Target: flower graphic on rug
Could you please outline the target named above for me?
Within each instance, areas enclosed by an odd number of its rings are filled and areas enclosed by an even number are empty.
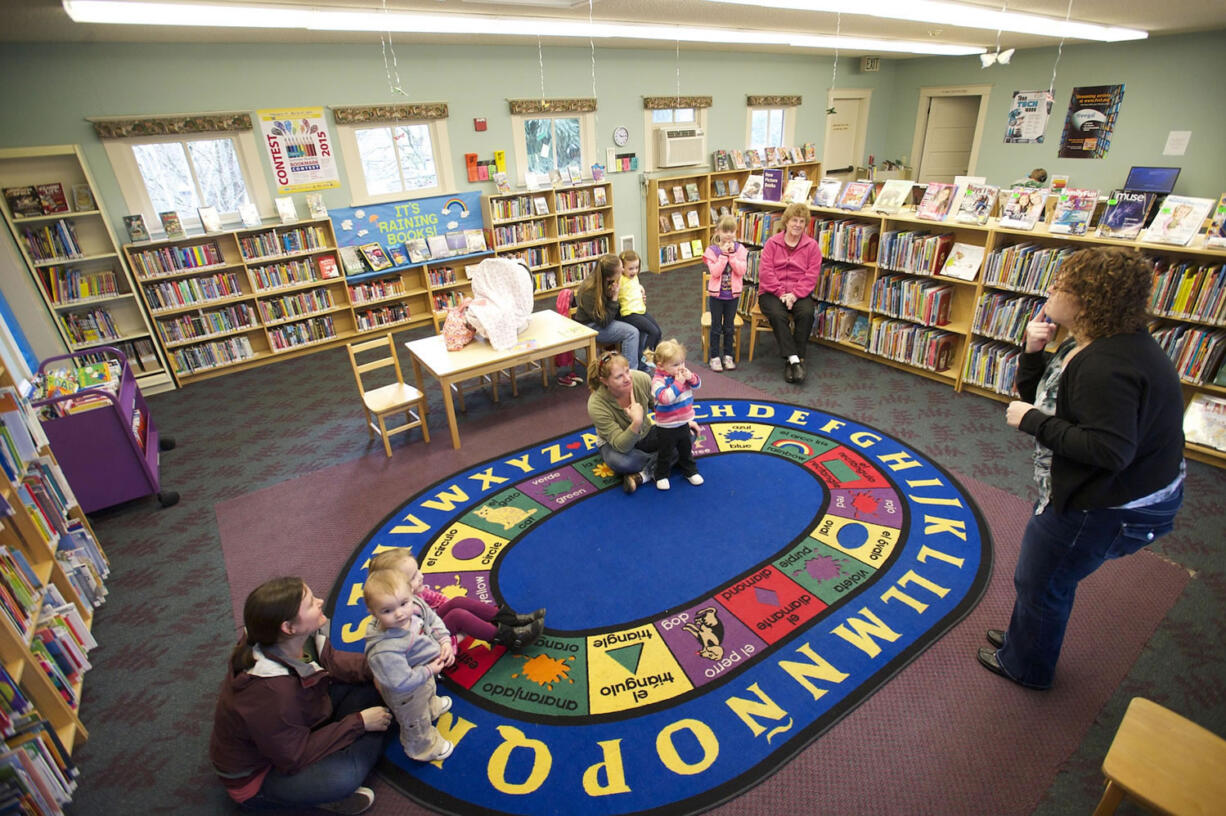
[[[616,473],[606,464],[602,463],[593,468],[593,473],[597,476],[604,478],[612,478]]]

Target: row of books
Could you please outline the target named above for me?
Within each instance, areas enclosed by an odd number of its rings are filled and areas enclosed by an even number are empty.
[[[271,229],[267,231],[238,237],[240,250],[244,259],[249,261],[289,254],[326,248],[328,244],[327,232],[321,226],[305,226],[286,229]]]
[[[562,262],[598,257],[609,252],[609,238],[606,236],[593,239],[567,242],[559,245],[559,254]]]
[[[605,219],[603,211],[579,215],[559,216],[557,224],[559,237],[571,236],[600,231],[605,228]],[[697,221],[697,213],[693,214]]]
[[[1152,313],[1219,324],[1226,323],[1226,265],[1220,264],[1210,265],[1164,259],[1155,260],[1153,287],[1149,309]]]
[[[55,304],[69,304],[75,301],[114,295],[119,292],[118,280],[114,269],[98,269],[86,270],[70,267],[51,266],[38,271],[49,299]]]
[[[144,285],[143,289],[150,308],[154,311],[192,305],[198,305],[217,300],[249,294],[243,289],[238,272],[229,272],[200,277],[187,278]]]
[[[331,309],[335,306],[332,293],[329,289],[321,287],[297,292],[276,298],[258,300],[261,318],[266,322],[284,321]],[[253,324],[253,321],[237,322],[232,328]],[[250,304],[242,304],[250,312]]]
[[[372,329],[383,326],[389,326],[405,322],[410,319],[410,311],[408,305],[403,303],[393,303],[385,306],[355,311],[355,320],[357,329],[361,331]]]
[[[812,337],[855,345],[861,349],[867,349],[870,326],[868,316],[855,310],[831,304],[819,304],[815,312],[815,319]]]
[[[1151,326],[1151,333],[1172,360],[1181,379],[1190,383],[1202,385],[1210,382],[1215,385],[1226,386],[1226,366],[1222,366],[1223,355],[1226,351],[1226,331],[1184,325],[1164,326]]]
[[[871,270],[861,267],[846,267],[831,263],[824,263],[812,297],[817,300],[852,306],[863,306],[867,284],[872,275]]]
[[[921,323],[928,326],[942,326],[950,324],[949,316],[954,293],[951,285],[897,275],[886,274],[879,277],[872,286],[870,307],[875,312],[893,317]]]
[[[957,336],[938,329],[880,317],[873,317],[870,329],[868,351],[894,361],[936,372],[946,371],[952,365]]]
[[[37,263],[67,260],[84,257],[71,220],[59,219],[53,224],[48,224],[41,227],[24,227],[21,232],[24,243],[32,259]]]
[[[538,293],[550,291],[555,289],[580,283],[586,275],[586,267],[582,264],[562,267],[560,272],[551,270],[531,274],[534,284],[534,291]]]
[[[257,293],[282,287],[330,279],[327,272],[332,271],[331,279],[337,277],[335,263],[328,267],[313,263],[310,259],[299,259],[251,268],[250,271]],[[318,261],[326,260],[321,257]]]
[[[336,336],[336,328],[331,315],[323,315],[296,322],[266,328],[272,350],[283,350],[326,340]]]
[[[402,296],[406,294],[403,282],[398,276],[350,284],[347,288],[350,302],[355,304],[385,299],[391,297]]]
[[[61,816],[77,786],[78,770],[50,724],[42,719],[22,727],[6,744],[0,755],[0,814],[36,814],[40,816]]]
[[[973,339],[967,352],[964,370],[963,382],[983,388],[1007,396],[1017,396],[1014,384],[1022,350],[1016,345],[996,340],[982,339]]]
[[[814,143],[805,143],[800,146],[768,146],[763,148],[761,152],[755,148],[740,150],[715,150],[712,156],[712,166],[715,171],[740,170],[759,168],[784,164],[816,161],[816,147]]]
[[[901,231],[890,230],[882,233],[878,253],[878,261],[883,269],[906,272],[919,275],[937,275],[941,270],[954,242],[952,234],[933,234],[925,232]]]
[[[556,191],[555,198],[559,213],[608,206],[607,190],[603,185],[589,188],[575,189],[565,189]]]
[[[454,284],[458,281],[454,267],[447,266],[429,269],[427,273],[427,279],[431,287],[439,287]]]
[[[879,225],[846,220],[817,220],[813,222],[814,236],[822,250],[823,258],[829,257],[834,260],[855,263],[871,263],[877,261],[879,254]]]
[[[703,243],[700,239],[694,239],[690,241],[682,241],[677,244],[664,244],[660,246],[660,264],[666,264],[676,263],[683,260],[701,259],[705,250]]]
[[[492,233],[495,246],[502,247],[545,240],[548,236],[545,223],[541,221],[526,221],[513,224],[492,227]]]
[[[671,186],[672,200],[669,199],[669,191],[662,186],[657,188],[657,197],[659,205],[664,207],[702,201],[701,191],[697,182],[689,182],[684,184],[676,184]]]
[[[1024,343],[1027,324],[1037,316],[1045,301],[1037,297],[996,292],[984,292],[978,304],[972,326],[972,332],[1017,345]]]
[[[135,371],[147,371],[153,368],[160,369],[161,365],[154,348],[154,340],[150,337],[146,336],[132,339],[126,339],[112,342],[107,344],[119,349],[125,356],[131,368]],[[102,352],[85,353],[77,352],[77,363],[86,364],[100,362],[106,362],[110,357],[108,353]]]
[[[432,293],[433,306],[436,313],[440,313],[460,305],[464,298],[463,293],[454,290],[450,291]]]
[[[715,197],[735,197],[739,195],[741,191],[739,179],[732,177],[727,179],[717,178],[713,180],[713,191]]]
[[[0,545],[0,610],[23,639],[28,639],[31,631],[37,621],[44,594],[43,586],[26,557],[20,550]]]
[[[112,315],[105,307],[95,307],[87,311],[71,311],[60,316],[61,322],[71,342],[75,344],[95,344],[105,340],[118,339],[122,334]]]
[[[188,375],[220,366],[251,359],[255,356],[249,338],[244,334],[170,350],[171,362],[177,374]]]
[[[49,182],[40,184],[3,188],[3,195],[11,216],[16,219],[48,215],[71,211],[61,182]],[[74,202],[78,211],[88,211],[96,209],[92,193],[87,184],[79,184],[72,187]]]
[[[164,246],[129,253],[129,259],[136,273],[139,278],[151,278],[166,275],[172,275],[195,269],[224,265],[225,260],[219,247],[215,240],[186,246]]]
[[[544,247],[528,247],[508,253],[500,253],[503,257],[517,258],[523,262],[530,270],[545,266],[550,263],[548,256]]]
[[[986,257],[983,266],[985,283],[998,287],[1030,294],[1045,295],[1051,282],[1061,263],[1075,250],[1070,247],[1046,247],[1026,242],[995,250]]]

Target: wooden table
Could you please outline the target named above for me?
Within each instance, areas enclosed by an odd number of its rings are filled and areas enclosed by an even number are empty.
[[[405,343],[411,356],[417,382],[422,383],[422,366],[440,383],[453,446],[458,449],[460,444],[451,386],[453,383],[586,347],[589,361],[596,358],[596,331],[553,311],[540,311],[532,314],[527,328],[520,333],[516,345],[507,351],[497,351],[485,340],[479,337],[459,351],[447,351],[441,334]]]

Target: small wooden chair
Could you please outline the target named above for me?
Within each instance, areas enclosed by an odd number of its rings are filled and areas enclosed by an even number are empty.
[[[421,390],[405,383],[391,333],[382,337],[348,344],[347,349],[359,392],[362,396],[368,431],[371,439],[378,433],[383,443],[387,457],[391,458],[390,436],[420,426],[424,442],[429,442],[429,434],[426,420],[427,408],[425,396]],[[368,389],[362,379],[367,372],[392,366],[396,377],[394,382]],[[405,414],[407,423],[390,428],[386,425],[386,417],[401,412]],[[381,349],[385,354],[365,362],[359,362],[358,355]]]
[[[1226,740],[1150,700],[1133,697],[1104,760],[1102,769],[1107,781],[1103,795],[1093,816],[1107,816],[1113,813],[1126,795],[1158,813],[1172,815],[1220,813],[1226,800]]]
[[[749,314],[750,322],[748,361],[753,362],[756,346],[756,339],[758,334],[762,332],[770,333],[772,328],[766,316],[761,311],[756,298]]]
[[[708,290],[710,273],[705,271],[702,276],[702,296],[700,326],[702,349],[702,358],[703,362],[710,360],[710,339],[709,339],[712,317],[708,307]],[[739,363],[741,356],[741,330],[744,324],[741,316],[738,312],[734,318],[734,356],[735,362]],[[752,362],[752,352],[750,358]]]

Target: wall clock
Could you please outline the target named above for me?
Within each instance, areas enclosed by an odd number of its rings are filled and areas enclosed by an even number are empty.
[[[629,134],[628,129],[624,126],[617,126],[613,132],[613,141],[618,146],[625,146],[629,140]]]

